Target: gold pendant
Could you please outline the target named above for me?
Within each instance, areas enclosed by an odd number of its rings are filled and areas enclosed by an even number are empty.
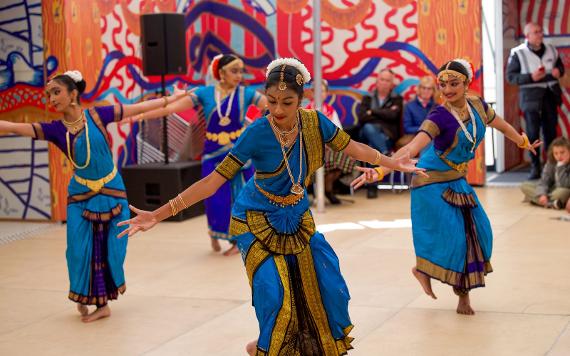
[[[296,183],[297,184],[293,184],[290,190],[292,194],[299,195],[304,193],[304,189],[303,188],[300,184]]]
[[[231,123],[231,119],[227,116],[222,117],[219,121],[219,125],[222,126],[227,126]]]

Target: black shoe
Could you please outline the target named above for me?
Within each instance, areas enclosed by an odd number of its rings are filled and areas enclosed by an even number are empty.
[[[377,198],[378,194],[378,190],[376,186],[377,185],[369,185],[367,189],[367,197],[368,199],[372,199]]]
[[[331,192],[325,192],[325,195],[329,201],[332,205],[337,205],[341,204],[341,201]]]
[[[529,180],[535,180],[540,179],[540,169],[536,167],[532,166],[531,169],[530,173],[528,177]]]

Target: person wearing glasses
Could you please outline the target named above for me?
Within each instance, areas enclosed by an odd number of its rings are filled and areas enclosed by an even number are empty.
[[[418,131],[428,114],[435,105],[434,96],[435,90],[436,88],[434,79],[430,76],[425,76],[421,78],[417,88],[417,93],[416,97],[404,106],[403,119],[403,131],[404,135],[398,140],[395,146],[399,148],[404,146],[410,142]]]

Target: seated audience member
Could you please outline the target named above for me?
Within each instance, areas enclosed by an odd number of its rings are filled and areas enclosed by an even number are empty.
[[[382,69],[379,73],[377,78],[375,90],[369,95],[364,96],[360,105],[359,112],[359,120],[360,130],[359,135],[360,141],[378,150],[384,154],[388,154],[393,150],[394,146],[400,135],[401,116],[403,105],[403,98],[399,95],[392,91],[395,86],[394,73],[389,69]],[[377,191],[376,184],[368,185],[368,198],[373,198],[377,197]]]
[[[403,147],[413,139],[419,128],[435,104],[434,97],[435,90],[436,88],[434,79],[430,76],[425,76],[421,78],[416,90],[417,94],[409,103],[405,104],[403,114],[403,136],[399,139],[395,145],[396,149]]]
[[[548,159],[546,164],[543,169],[540,179],[538,183],[528,181],[522,184],[521,189],[525,195],[525,201],[529,201],[533,204],[548,208],[563,209],[570,213],[570,140],[563,137],[558,137],[552,142],[548,150]]]
[[[341,202],[334,193],[333,188],[334,183],[343,175],[352,173],[355,162],[355,160],[342,152],[336,152],[325,145],[325,195],[331,204],[340,204]],[[337,113],[332,106],[325,102],[325,100],[328,96],[328,82],[323,79],[322,82],[322,103],[321,112],[338,127],[343,128]],[[314,107],[314,101],[311,101],[306,108],[313,109]]]

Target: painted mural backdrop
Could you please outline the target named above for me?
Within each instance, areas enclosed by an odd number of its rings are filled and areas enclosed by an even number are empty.
[[[289,56],[299,58],[313,71],[313,0],[223,0],[219,1],[129,0],[50,0],[33,3],[43,14],[43,63],[37,63],[43,70],[33,92],[42,94],[40,88],[48,75],[75,68],[83,72],[88,84],[84,99],[86,105],[122,102],[133,103],[153,95],[160,88],[160,78],[143,76],[140,43],[139,15],[147,13],[164,12],[179,12],[185,15],[188,69],[185,75],[167,78],[167,85],[202,85],[210,58],[219,53],[235,53],[243,58],[247,68],[246,82],[254,87],[262,84],[266,65],[275,58]],[[431,0],[322,0],[322,32],[323,76],[331,83],[332,95],[327,100],[335,106],[345,126],[357,124],[356,111],[361,95],[373,89],[377,70],[387,67],[395,71],[398,79],[396,90],[409,100],[412,96],[419,77],[434,74],[443,62],[453,57],[463,57],[473,61],[477,78],[472,88],[478,93],[481,87],[480,0],[435,1]],[[112,127],[112,149],[119,166],[137,161],[137,142],[138,126]],[[66,183],[70,173],[69,166],[61,155],[54,152],[50,159],[51,179],[55,202],[64,200]],[[32,103],[17,101],[24,111],[42,110],[50,116],[41,97]],[[483,171],[482,156],[480,152],[469,180],[482,184]],[[2,88],[2,94],[18,87],[14,82]],[[63,204],[58,204],[58,217],[65,213]],[[1,110],[10,112],[17,109],[16,104]]]

